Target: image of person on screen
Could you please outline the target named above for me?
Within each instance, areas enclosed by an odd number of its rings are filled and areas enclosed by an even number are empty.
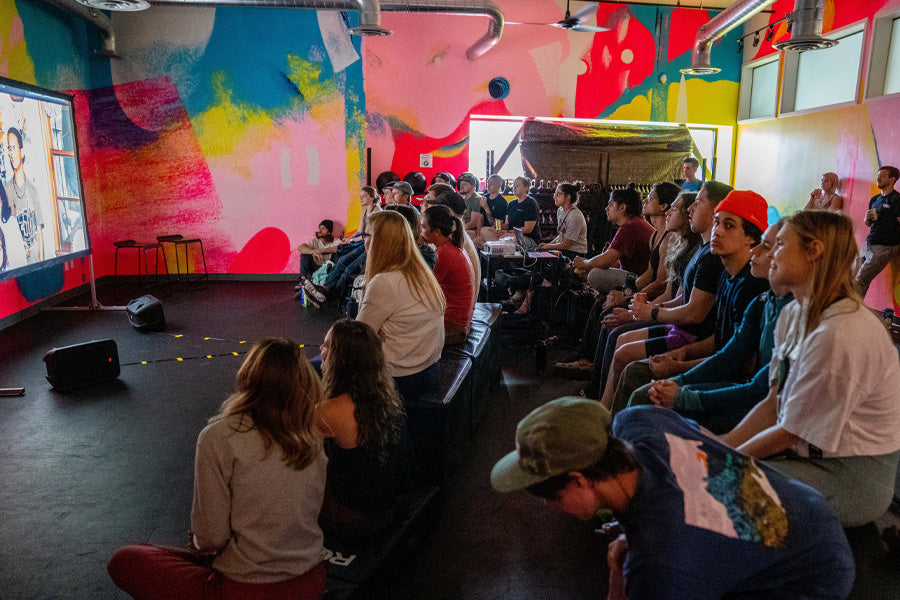
[[[0,273],[7,271],[9,268],[9,263],[7,254],[6,250],[6,246],[5,237],[2,228],[0,228]]]
[[[16,218],[15,218],[4,187],[0,185],[0,238],[3,248],[3,265],[0,269],[0,273],[26,265],[25,248]]]
[[[43,229],[44,225],[38,191],[34,184],[26,178],[24,169],[25,155],[23,147],[23,136],[18,128],[10,127],[7,133],[7,144],[8,156],[13,173],[12,177],[5,184],[5,191],[12,208],[12,214],[16,219],[24,245],[28,264],[44,260]]]

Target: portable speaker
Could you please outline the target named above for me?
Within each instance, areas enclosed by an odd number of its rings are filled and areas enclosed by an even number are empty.
[[[47,369],[47,379],[54,388],[63,391],[78,387],[115,379],[121,373],[116,342],[111,339],[93,341],[52,349],[42,357]]]
[[[126,312],[130,323],[137,329],[142,332],[160,332],[165,330],[165,318],[161,301],[157,298],[149,294],[140,297],[129,302],[126,307]]]

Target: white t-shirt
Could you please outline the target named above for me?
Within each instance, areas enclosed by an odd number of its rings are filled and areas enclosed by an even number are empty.
[[[571,243],[569,247],[570,251],[583,254],[587,252],[587,226],[585,218],[582,212],[576,207],[572,207],[567,211],[559,207],[557,213],[557,222],[558,234],[553,243],[560,243],[564,239],[569,239]]]
[[[26,257],[25,246],[15,217],[13,214],[6,223],[0,223],[0,231],[2,231],[7,257],[7,265],[5,271],[24,266],[29,263]],[[2,269],[2,255],[0,255],[0,269]]]
[[[391,376],[397,377],[415,374],[429,367],[440,359],[445,337],[443,313],[440,309],[432,310],[415,296],[402,273],[397,270],[376,275],[368,281],[357,319],[370,325],[382,338],[387,369]]]
[[[316,251],[334,247],[340,244],[340,239],[334,238],[331,243],[327,243],[320,238],[314,237],[306,242],[306,245],[312,250]],[[322,266],[330,257],[330,255],[320,256],[314,254],[313,257],[314,261],[317,266]]]
[[[804,311],[796,300],[784,308],[776,325],[774,350],[770,368],[770,381],[777,384],[779,377],[785,381],[778,397],[778,423],[786,430],[802,438],[793,448],[802,456],[810,456],[810,444],[822,451],[821,457],[864,456],[887,454],[900,449],[900,361],[888,334],[879,319],[864,306],[844,298],[824,310],[820,324],[801,342],[797,343],[804,320]]]

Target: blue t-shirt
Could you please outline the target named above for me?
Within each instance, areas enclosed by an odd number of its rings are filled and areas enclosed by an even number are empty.
[[[682,183],[681,188],[681,192],[699,192],[699,191],[703,183],[699,180],[694,180],[696,181],[690,182],[686,181]]]
[[[630,444],[642,468],[641,479],[626,514],[618,515],[629,544],[624,569],[627,597],[631,600],[701,600],[728,597],[765,600],[842,599],[848,596],[855,576],[854,559],[840,523],[816,490],[783,475],[699,432],[696,424],[667,409],[651,406],[637,406],[618,413],[613,424],[613,436]]]

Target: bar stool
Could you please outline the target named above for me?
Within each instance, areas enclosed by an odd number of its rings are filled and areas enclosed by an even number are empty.
[[[179,234],[157,236],[157,241],[163,248],[164,260],[165,258],[165,250],[163,244],[169,243],[172,244],[175,254],[176,264],[176,271],[175,276],[177,281],[187,283],[204,279],[208,281],[208,273],[202,241],[200,238],[186,239]],[[203,273],[196,272],[192,274],[188,271],[190,264],[188,252],[188,247],[192,244],[199,244],[204,268]],[[185,264],[185,269],[182,277],[179,248],[184,248]]]
[[[159,250],[163,248],[162,244],[158,242],[139,243],[132,239],[112,242],[115,246],[114,273],[114,297],[118,298],[117,293],[118,275],[117,271],[118,253],[120,250],[133,249],[137,251],[138,265],[138,287],[139,291],[144,290],[143,281],[143,276],[145,272],[149,281],[149,264],[146,253],[149,250],[154,250],[155,254],[155,276],[158,281],[159,274]],[[165,271],[168,276],[168,268],[164,260]],[[165,254],[163,250],[163,258],[165,258]]]

